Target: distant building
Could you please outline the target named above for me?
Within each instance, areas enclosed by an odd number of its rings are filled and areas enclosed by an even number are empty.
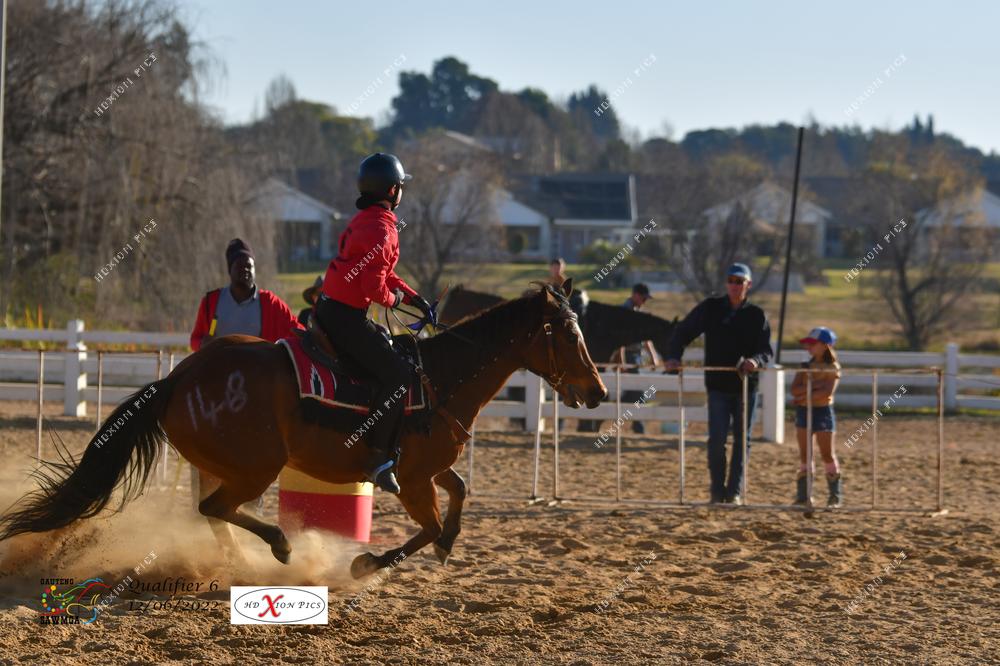
[[[547,260],[560,255],[568,262],[578,261],[581,251],[597,240],[612,240],[620,230],[631,230],[637,219],[635,180],[632,174],[574,173],[526,174],[511,177],[506,187],[496,189],[494,197],[494,217],[502,226],[506,241],[506,253],[513,259]],[[494,155],[516,153],[522,149],[518,139],[489,136],[474,137],[450,130],[426,134],[422,139],[445,154],[472,155]],[[449,223],[450,206],[444,206],[445,223]]]
[[[547,259],[559,255],[569,262],[578,262],[582,250],[598,240],[612,240],[620,229],[634,227],[637,219],[634,175],[628,174],[590,174],[563,173],[550,175],[519,176],[498,198],[498,216],[507,233],[509,250],[521,245],[511,238],[519,234],[523,240],[523,250],[516,255],[528,258]]]
[[[279,269],[284,271],[309,267],[326,261],[333,256],[333,236],[335,224],[344,217],[338,211],[306,194],[272,177],[263,185],[255,196],[255,201],[269,218],[278,226],[276,240],[277,257]]]
[[[921,233],[925,238],[946,225],[954,225],[960,233],[964,230],[980,232],[985,232],[993,259],[1000,259],[1000,196],[984,188],[977,189],[941,202],[935,206],[921,211],[917,214],[922,222]]]
[[[720,223],[728,217],[737,204],[742,205],[748,212],[756,229],[762,233],[778,237],[784,233],[788,226],[791,208],[791,192],[773,183],[764,182],[739,196],[705,210],[703,214],[710,224]],[[829,256],[827,245],[827,226],[834,215],[828,210],[800,197],[796,209],[796,223],[795,236],[797,240],[807,238],[818,259]]]

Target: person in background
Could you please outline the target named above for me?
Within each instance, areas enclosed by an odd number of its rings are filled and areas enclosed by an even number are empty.
[[[559,256],[551,260],[549,266],[549,283],[559,287],[568,279],[565,275],[565,260]]]
[[[294,329],[301,328],[287,304],[273,292],[258,288],[255,282],[255,263],[253,251],[245,241],[237,238],[230,241],[225,252],[226,263],[230,281],[229,285],[206,293],[199,306],[196,322],[190,337],[190,346],[195,352],[212,339],[233,334],[252,335],[273,342],[290,335]]]
[[[644,345],[651,356],[654,365],[659,364],[660,360],[651,341],[645,341],[622,347],[618,353],[618,364],[640,366],[642,363],[642,349]],[[633,288],[630,297],[623,303],[623,307],[635,311],[640,311],[647,301],[653,299],[646,283],[636,283]],[[633,402],[640,399],[643,395],[643,391],[629,390],[622,393],[622,402]],[[632,431],[639,434],[644,434],[644,424],[638,420],[632,420]],[[630,373],[639,373],[639,368],[635,367],[625,370]]]
[[[579,319],[579,324],[582,330],[584,327],[584,318],[589,301],[589,297],[585,291],[574,288],[568,298],[571,309],[576,313]],[[548,282],[557,287],[561,287],[568,278],[565,274],[566,263],[562,257],[557,257],[552,259],[549,265],[549,275]],[[526,296],[531,291],[529,290],[525,292]]]
[[[226,264],[230,279],[230,285],[206,293],[200,303],[196,322],[190,337],[190,346],[195,353],[210,340],[232,334],[241,334],[259,337],[271,342],[290,335],[292,331],[300,327],[289,307],[273,292],[258,288],[255,281],[255,261],[252,248],[244,241],[236,237],[228,243],[225,253]],[[196,505],[210,493],[218,483],[214,478],[192,466],[192,494]],[[263,495],[256,500],[256,510],[258,514],[263,514]]]
[[[737,372],[704,372],[708,399],[709,434],[707,448],[711,485],[711,502],[742,504],[743,442],[749,455],[749,430],[754,410],[758,381],[756,370],[767,365],[773,353],[770,342],[770,327],[763,309],[749,302],[747,295],[752,284],[750,267],[737,262],[727,269],[726,296],[708,297],[697,305],[674,330],[670,345],[670,353],[665,363],[668,373],[680,368],[684,348],[700,335],[704,334],[704,365],[733,367]],[[748,432],[742,430],[742,377],[748,375],[748,396],[746,408]],[[726,479],[726,443],[730,427],[735,434],[728,483]]]
[[[832,445],[835,429],[834,396],[841,374],[841,367],[833,347],[836,342],[836,334],[828,327],[815,327],[800,342],[811,357],[801,364],[803,368],[823,370],[815,373],[797,372],[793,380],[791,391],[796,411],[796,428],[799,450],[800,465],[797,480],[796,504],[811,504],[812,500],[807,491],[807,476],[815,473],[807,465],[807,452],[812,443],[807,441],[808,389],[807,374],[812,374],[812,421],[811,425],[813,440],[818,446],[824,462],[829,493],[827,507],[835,508],[842,506],[842,481],[839,463]]]
[[[322,290],[323,276],[317,276],[312,286],[304,290],[302,294],[304,300],[309,306],[301,310],[298,316],[298,322],[305,328],[310,328],[311,324],[314,320],[314,309]]]

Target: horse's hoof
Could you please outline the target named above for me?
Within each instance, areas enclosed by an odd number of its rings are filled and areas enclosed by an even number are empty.
[[[436,543],[433,544],[435,554],[442,565],[446,565],[448,560],[450,556],[450,551],[444,549],[443,547]]]
[[[354,579],[359,579],[371,574],[380,569],[381,565],[378,559],[372,554],[366,552],[356,557],[352,562],[350,570],[351,574]]]
[[[291,549],[286,545],[282,547],[274,546],[271,547],[273,556],[280,562],[287,565],[290,561]]]

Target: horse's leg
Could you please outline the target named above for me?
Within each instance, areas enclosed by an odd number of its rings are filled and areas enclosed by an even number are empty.
[[[255,492],[252,488],[235,486],[223,481],[221,486],[199,504],[199,512],[210,518],[216,518],[238,526],[255,534],[271,546],[272,555],[286,565],[290,559],[291,547],[285,535],[278,525],[265,522],[248,514],[240,508],[241,504],[260,495],[264,491]],[[228,529],[228,525],[222,526]]]
[[[442,530],[442,526],[437,498],[437,492],[432,480],[429,478],[422,481],[406,480],[410,482],[403,486],[398,498],[410,516],[421,526],[421,530],[401,547],[391,549],[377,557],[368,551],[356,557],[351,565],[351,573],[354,578],[361,578],[383,568],[396,565],[404,558],[409,556],[440,537]]]
[[[206,515],[206,519],[213,533],[227,560],[234,560],[239,567],[246,567],[248,563],[241,549],[234,538],[229,524],[219,519]],[[191,464],[192,499],[195,510],[199,510],[200,504],[218,488],[219,480],[215,477]]]
[[[435,553],[441,563],[446,564],[452,550],[455,541],[461,530],[461,514],[467,494],[466,485],[463,478],[451,467],[434,477],[434,482],[439,486],[447,491],[449,496],[448,506],[441,535],[434,543]]]
[[[216,539],[220,546],[224,554],[225,559],[239,569],[246,569],[251,566],[242,549],[234,537],[229,523],[223,521],[215,518],[207,518],[208,522]]]

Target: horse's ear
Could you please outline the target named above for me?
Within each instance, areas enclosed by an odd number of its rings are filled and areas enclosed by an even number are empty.
[[[565,296],[568,297],[572,294],[572,278],[568,278],[562,285],[562,289]]]

